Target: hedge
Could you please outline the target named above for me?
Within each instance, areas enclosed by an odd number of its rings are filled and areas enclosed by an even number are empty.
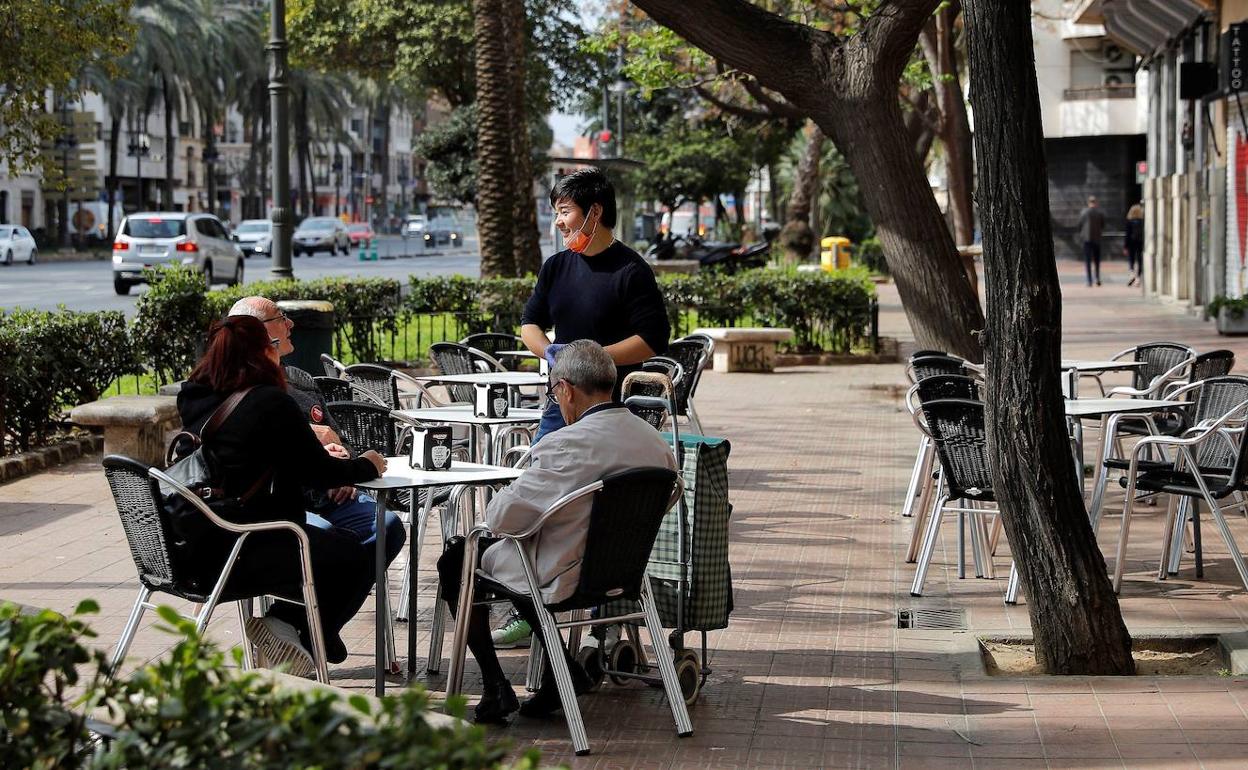
[[[198,635],[193,624],[165,606],[157,610],[167,629],[181,637],[167,657],[146,665],[124,679],[114,677],[103,652],[86,645],[95,635],[81,616],[99,610],[95,602],[86,601],[68,618],[46,610],[36,615],[22,614],[16,605],[0,603],[0,767],[57,769],[210,767],[219,768],[316,767],[353,768],[409,767],[472,770],[507,766],[508,742],[492,740],[483,727],[464,723],[436,728],[424,717],[431,707],[429,695],[418,685],[382,699],[379,709],[358,693],[344,698],[329,690],[282,689],[256,673],[240,673],[241,650],[233,650],[233,667],[228,667],[225,653]],[[95,727],[103,738],[97,743],[88,732],[85,715],[106,712],[109,719]],[[516,760],[515,768],[536,768],[540,753],[531,748]],[[462,718],[465,712],[463,696],[452,696],[449,711]]]
[[[54,312],[19,309],[0,313],[0,368],[0,434],[5,445],[24,451],[44,441],[66,408],[94,400],[118,377],[137,371],[139,363],[127,332],[124,316],[119,311],[75,312],[62,309]]]

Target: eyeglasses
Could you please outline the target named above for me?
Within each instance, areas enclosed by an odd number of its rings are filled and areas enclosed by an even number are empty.
[[[554,404],[558,404],[559,400],[556,391],[557,386],[562,382],[566,382],[570,388],[572,384],[565,379],[561,378],[552,382],[548,382],[545,393],[548,402]]]
[[[284,322],[289,322],[290,320],[284,312],[279,310],[278,314],[270,318],[262,319],[262,323],[267,323],[280,320]]]
[[[275,348],[280,348],[281,344],[281,340],[277,338],[271,338],[269,342],[270,345]]]

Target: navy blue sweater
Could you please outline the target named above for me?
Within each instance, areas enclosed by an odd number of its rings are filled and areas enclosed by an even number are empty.
[[[556,253],[542,265],[533,294],[526,304],[521,323],[536,325],[546,330],[554,326],[557,344],[588,338],[606,347],[638,334],[658,355],[666,352],[670,331],[670,325],[652,268],[635,252],[617,241],[599,254],[588,256],[566,250]],[[619,383],[629,372],[639,370],[639,365],[618,366],[617,395]]]

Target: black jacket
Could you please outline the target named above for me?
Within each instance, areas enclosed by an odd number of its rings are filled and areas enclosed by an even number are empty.
[[[253,497],[243,509],[243,523],[270,520],[285,520],[302,523],[305,519],[304,489],[309,488],[323,490],[375,479],[378,475],[372,463],[362,458],[344,460],[331,457],[319,442],[295,401],[281,389],[274,386],[258,386],[247,395],[227,420],[206,443],[227,496],[239,496],[246,492],[267,469],[273,469],[272,482]],[[207,419],[229,394],[216,393],[206,385],[187,382],[178,395],[178,407],[184,428],[199,433]]]

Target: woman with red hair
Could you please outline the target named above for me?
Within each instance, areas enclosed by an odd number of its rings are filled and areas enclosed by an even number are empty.
[[[299,524],[309,537],[311,561],[328,661],[338,663],[346,659],[346,649],[338,633],[363,604],[373,584],[373,552],[355,536],[306,525],[303,489],[328,489],[375,479],[385,470],[385,459],[371,450],[354,459],[335,459],[320,443],[294,400],[288,396],[276,346],[260,320],[249,316],[231,316],[211,326],[207,349],[177,397],[184,429],[199,434],[210,416],[232,393],[248,390],[234,410],[204,444],[226,497],[240,497],[258,484],[262,485],[241,507],[238,523],[284,520]],[[297,543],[288,532],[250,534],[231,574],[227,590],[270,593],[297,599],[302,595]],[[290,673],[304,676],[314,670],[304,608],[279,600],[267,616],[249,621],[248,636],[261,650],[262,664],[291,663]],[[184,543],[178,553],[183,568],[211,583],[222,570],[236,536],[216,529],[213,536]]]

